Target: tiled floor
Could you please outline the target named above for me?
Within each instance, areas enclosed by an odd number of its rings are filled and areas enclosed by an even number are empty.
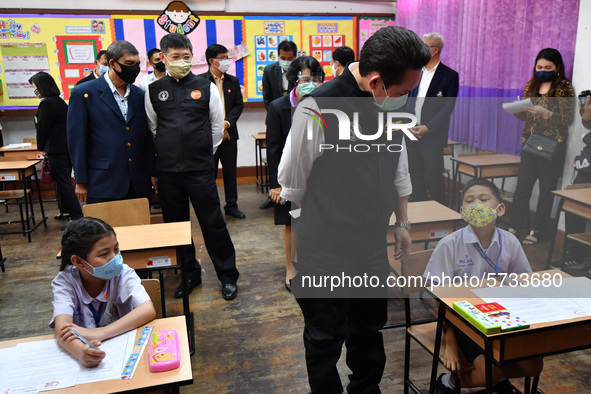
[[[239,185],[239,206],[247,215],[246,220],[228,219],[228,227],[237,251],[238,267],[241,273],[238,298],[229,302],[221,299],[219,282],[204,249],[198,251],[206,273],[203,284],[191,294],[191,308],[194,313],[197,339],[196,353],[192,358],[195,385],[182,388],[183,393],[305,393],[308,389],[302,338],[303,321],[299,307],[293,298],[284,288],[283,228],[273,225],[273,211],[257,208],[266,198],[247,180]],[[59,264],[54,255],[60,248],[61,227],[65,224],[52,219],[57,212],[56,203],[46,203],[49,218],[49,229],[37,229],[30,244],[20,235],[0,236],[0,244],[7,259],[5,272],[0,274],[0,340],[47,334],[53,331],[47,327],[52,314],[50,281],[58,272]],[[546,393],[580,393],[591,392],[591,351],[580,351],[572,354],[547,358],[539,387]],[[402,393],[402,385],[404,350],[404,332],[401,327],[384,331],[384,339],[388,360],[381,387],[383,393]],[[421,388],[427,388],[430,360],[422,349],[413,345],[411,376]],[[182,304],[172,296],[180,277],[167,270],[165,274],[167,304],[169,315],[180,314]],[[545,265],[547,242],[534,247],[525,249],[535,268],[542,269]],[[401,301],[392,301],[390,307],[391,321],[402,321]],[[346,383],[348,371],[342,356],[339,363],[342,379]],[[16,217],[18,210],[12,205],[8,214],[1,211],[1,217]],[[193,234],[199,239],[198,225],[193,215]]]

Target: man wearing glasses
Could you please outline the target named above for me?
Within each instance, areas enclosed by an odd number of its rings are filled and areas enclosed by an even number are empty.
[[[202,231],[206,247],[222,286],[222,297],[227,300],[235,298],[238,291],[236,284],[239,274],[236,268],[235,251],[222,214],[214,174],[214,154],[222,141],[224,130],[224,117],[223,106],[218,89],[213,83],[192,73],[192,44],[185,35],[174,33],[164,36],[160,42],[161,59],[165,63],[168,75],[150,84],[144,98],[148,123],[155,138],[157,188],[165,222],[190,221],[189,200],[193,206]],[[195,259],[195,248],[192,244],[179,250],[187,271],[188,282],[187,287],[189,293],[202,283],[200,263]],[[178,299],[183,296],[182,284],[174,294]]]

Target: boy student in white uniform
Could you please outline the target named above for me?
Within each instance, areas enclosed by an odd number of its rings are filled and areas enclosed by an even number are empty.
[[[463,218],[469,225],[443,238],[437,245],[422,277],[434,284],[440,283],[447,284],[455,277],[469,278],[473,276],[481,278],[488,273],[514,273],[518,274],[532,271],[525,254],[517,238],[509,232],[496,227],[496,219],[505,214],[505,207],[501,200],[500,192],[494,183],[480,178],[474,178],[467,183],[462,193],[463,198],[460,210]],[[436,394],[459,393],[460,386],[467,388],[486,386],[484,352],[451,324],[444,324],[443,337],[445,345],[444,364],[450,373],[440,375],[437,381]],[[536,376],[541,373],[544,361],[540,358],[531,360],[509,363],[501,369],[493,364],[493,383],[497,393],[519,393],[507,379],[528,376]]]

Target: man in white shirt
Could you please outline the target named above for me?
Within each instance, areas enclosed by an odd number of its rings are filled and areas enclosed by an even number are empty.
[[[412,133],[420,140],[416,142],[408,142],[409,165],[413,188],[412,201],[423,201],[431,198],[445,205],[445,187],[443,175],[444,169],[443,150],[447,144],[450,118],[454,109],[459,87],[459,80],[458,73],[440,62],[440,57],[444,44],[443,37],[437,33],[424,34],[423,41],[429,48],[432,54],[431,60],[423,69],[420,83],[417,88],[410,92],[407,111],[416,115],[418,125],[411,129]]]
[[[156,48],[153,48],[148,51],[148,60],[150,65],[153,69],[153,72],[145,76],[139,81],[138,85],[142,90],[146,91],[148,85],[166,75],[166,69],[165,65],[160,58],[160,49]]]
[[[320,86],[298,104],[279,166],[278,180],[282,187],[280,198],[297,203],[302,209],[298,224],[297,276],[292,280],[292,290],[303,312],[305,323],[304,336],[309,382],[313,393],[335,393],[344,391],[336,366],[344,341],[347,347],[347,362],[352,371],[347,392],[379,392],[379,386],[385,363],[385,355],[380,331],[387,319],[386,288],[378,285],[344,286],[333,289],[324,285],[310,287],[310,277],[316,283],[324,278],[369,276],[385,283],[389,268],[386,244],[386,235],[391,214],[395,212],[397,221],[394,232],[396,241],[395,258],[406,258],[411,242],[407,212],[407,203],[411,188],[401,130],[388,131],[383,121],[388,113],[404,106],[408,92],[415,88],[419,81],[421,69],[431,59],[429,51],[416,34],[402,27],[388,27],[380,30],[365,43],[358,63],[350,64],[340,76]]]

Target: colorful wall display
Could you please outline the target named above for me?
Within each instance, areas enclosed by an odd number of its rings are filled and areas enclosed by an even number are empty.
[[[188,32],[182,27],[193,46],[193,72],[199,74],[208,70],[204,54],[206,47],[216,42],[227,47],[232,60],[229,73],[237,76],[242,84],[245,102],[262,102],[262,78],[265,66],[278,61],[278,45],[283,40],[293,40],[298,46],[298,56],[313,55],[323,66],[327,80],[332,79],[330,64],[333,50],[342,45],[350,46],[358,53],[358,43],[362,43],[380,27],[394,25],[393,19],[317,16],[197,16],[189,12],[168,9],[176,2],[171,2],[162,14],[138,15],[0,14],[0,77],[2,89],[0,95],[0,109],[35,108],[39,102],[28,82],[29,77],[40,70],[47,71],[53,75],[67,101],[76,82],[93,71],[95,54],[115,40],[124,39],[134,44],[140,53],[141,71],[136,82],[152,71],[147,62],[147,53],[150,49],[158,47],[160,39],[169,32],[163,24],[163,16],[172,23],[183,18],[185,24],[194,21]]]
[[[96,52],[112,42],[111,29],[111,16],[105,15],[0,14],[0,77],[3,92],[0,96],[0,109],[12,109],[36,107],[39,102],[27,80],[38,71],[48,71],[55,79],[62,92],[65,99],[69,99],[69,92],[75,82],[94,68],[94,57]]]

